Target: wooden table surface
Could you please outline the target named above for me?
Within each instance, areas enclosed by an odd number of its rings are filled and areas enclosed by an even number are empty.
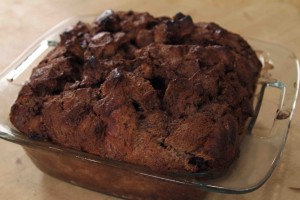
[[[0,4],[0,71],[1,71],[43,33],[63,19],[73,15],[92,14],[99,13],[103,10],[110,8],[117,10],[127,10],[148,11],[155,15],[173,15],[178,11],[189,14],[197,21],[214,21],[226,28],[242,35],[278,44],[286,47],[291,50],[300,58],[300,2],[296,0],[277,0],[271,1],[261,0],[245,2],[241,0],[227,1],[197,1],[185,0],[146,1],[128,0],[121,1],[111,0],[103,0],[99,1],[93,0],[68,0],[64,1],[58,0],[26,0],[2,0]],[[62,200],[77,199],[116,199],[109,196],[91,191],[62,182],[42,173],[33,165],[20,146],[0,140],[0,199],[33,200],[47,200],[58,199]],[[287,199],[300,199],[300,111],[297,107],[294,117],[285,149],[280,163],[269,180],[259,189],[249,194],[239,195],[209,194],[205,199],[238,199],[251,200],[270,199],[274,200]]]

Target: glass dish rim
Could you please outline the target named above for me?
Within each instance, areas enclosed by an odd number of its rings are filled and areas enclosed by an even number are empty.
[[[225,193],[240,194],[249,192],[253,191],[257,189],[265,183],[271,175],[275,168],[280,158],[282,152],[284,148],[288,133],[292,117],[296,104],[296,100],[298,95],[299,85],[299,62],[296,58],[297,81],[297,85],[296,92],[294,95],[293,104],[289,118],[287,130],[283,139],[279,152],[270,168],[268,172],[260,182],[252,187],[244,188],[240,190],[234,190],[221,187],[214,185],[199,183],[198,184],[192,183],[183,182],[178,180],[170,179],[170,177],[165,177],[158,173],[148,170],[144,173],[146,168],[135,165],[109,159],[102,158],[94,155],[56,145],[48,142],[43,142],[32,140],[26,137],[21,137],[24,135],[19,135],[17,131],[9,128],[11,127],[0,127],[0,138],[23,146],[62,153],[72,156],[79,159],[83,159],[88,161],[112,166],[122,168],[128,169],[136,173],[155,178],[180,184],[187,184],[192,186],[196,186],[208,191],[218,192]],[[10,71],[25,60],[43,41],[47,41],[47,38],[62,28],[66,28],[66,25],[73,21],[78,20],[76,21],[94,18],[98,15],[84,15],[82,16],[76,16],[70,17],[64,20],[52,28],[38,39],[30,46],[6,68],[0,73],[0,80],[6,77]],[[293,53],[284,47],[278,45],[263,41],[246,37],[247,41],[254,41],[268,44],[276,46],[286,50],[286,51]],[[198,174],[190,174],[189,175],[195,176]]]

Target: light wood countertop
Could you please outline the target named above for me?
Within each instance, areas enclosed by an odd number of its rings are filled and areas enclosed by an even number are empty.
[[[64,1],[56,0],[27,0],[6,0],[0,2],[0,72],[6,67],[21,53],[42,34],[50,28],[65,18],[75,15],[90,14],[96,14],[106,9],[111,8],[115,10],[126,10],[147,11],[156,16],[163,15],[173,16],[176,12],[180,11],[191,15],[195,21],[213,21],[230,30],[245,36],[267,41],[284,46],[292,51],[300,58],[300,2],[296,0],[268,0],[247,1],[238,0],[228,1],[206,0],[202,1],[182,0],[149,1],[127,0],[120,1],[112,0],[89,0],[85,1],[77,0],[68,0]],[[47,200],[58,199],[62,200],[77,199],[116,199],[109,196],[84,189],[58,180],[44,174],[36,168],[26,155],[20,146],[0,140],[0,200],[13,199],[20,200]],[[206,199],[218,199],[222,200],[237,199],[247,200],[254,199],[267,199],[271,200],[292,199],[300,199],[300,112],[298,99],[298,106],[296,110],[285,149],[280,163],[269,180],[259,189],[249,194],[239,195],[209,194]]]

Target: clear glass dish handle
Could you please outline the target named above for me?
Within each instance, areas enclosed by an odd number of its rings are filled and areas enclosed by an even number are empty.
[[[269,87],[275,88],[280,90],[280,99],[276,115],[276,119],[278,118],[278,114],[282,120],[282,118],[286,118],[289,116],[287,115],[282,116],[284,115],[281,113],[287,113],[285,112],[284,111],[283,106],[285,91],[285,86],[282,82],[276,81],[267,81],[261,83],[261,88],[259,94],[257,98],[257,102],[255,106],[254,107],[254,112],[253,117],[252,117],[248,127],[248,133],[251,134],[254,126],[258,117],[259,113],[261,109],[262,104],[265,92],[266,89],[271,88]]]

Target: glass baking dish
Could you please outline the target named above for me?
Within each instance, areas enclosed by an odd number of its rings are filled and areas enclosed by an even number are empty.
[[[206,192],[215,192],[241,194],[254,191],[264,184],[271,175],[278,162],[286,141],[290,124],[295,106],[299,84],[299,62],[292,52],[281,47],[268,43],[252,39],[247,39],[256,52],[263,64],[260,78],[258,82],[254,102],[255,114],[248,122],[243,139],[241,143],[240,156],[229,169],[222,173],[222,177],[216,174],[164,173],[157,173],[142,167],[102,158],[89,154],[55,145],[50,143],[32,140],[19,133],[9,121],[10,108],[15,100],[22,85],[29,78],[32,69],[49,51],[53,49],[59,40],[59,34],[78,21],[90,22],[94,20],[96,16],[85,16],[83,17],[72,17],[60,23],[43,36],[12,63],[0,76],[0,101],[1,105],[0,120],[0,138],[21,145],[36,166],[42,171],[64,181],[90,189],[119,197],[133,199],[200,199],[205,196]]]

